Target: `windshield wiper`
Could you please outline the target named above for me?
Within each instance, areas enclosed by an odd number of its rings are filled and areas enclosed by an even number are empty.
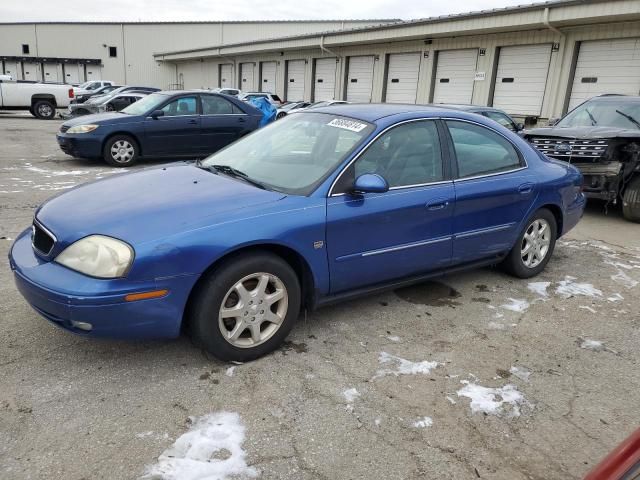
[[[640,128],[640,122],[637,120],[632,116],[619,110],[615,110],[615,112],[621,115],[633,123],[636,127]]]
[[[216,172],[220,172],[226,175],[241,179],[257,187],[262,189],[267,190],[266,186],[260,182],[255,180],[250,177],[245,173],[228,165],[223,165],[215,164],[210,166],[196,165],[200,168],[204,168],[209,170],[213,170]]]
[[[585,111],[589,117],[592,123],[592,126],[594,126],[598,123],[594,117],[591,113],[588,108],[585,108]]]

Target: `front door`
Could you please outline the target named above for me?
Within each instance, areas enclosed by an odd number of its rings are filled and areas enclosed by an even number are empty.
[[[170,101],[160,109],[165,113],[155,119],[150,117],[145,120],[145,130],[146,140],[143,154],[148,155],[169,155],[174,154],[178,155],[195,153],[199,150],[200,138],[200,116],[198,112],[198,102],[197,96],[184,96]]]
[[[511,249],[519,233],[520,223],[537,195],[535,178],[526,167],[523,159],[516,148],[507,138],[487,127],[469,121],[446,121],[453,145],[457,168],[457,177],[454,183],[456,200],[453,226],[454,238],[452,263],[457,264],[489,258],[497,254],[506,252]]]
[[[332,293],[368,286],[445,267],[450,263],[452,244],[452,218],[454,194],[453,182],[449,179],[441,148],[437,122],[432,119],[404,123],[390,129],[367,147],[363,154],[342,173],[335,185],[327,202],[327,239]],[[352,194],[350,190],[355,178],[365,173],[378,173],[389,183],[390,191],[383,193]]]

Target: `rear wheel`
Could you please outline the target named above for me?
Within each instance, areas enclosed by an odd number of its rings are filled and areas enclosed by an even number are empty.
[[[278,256],[265,252],[242,255],[229,260],[205,278],[190,306],[188,318],[190,333],[196,343],[221,360],[230,361],[251,361],[276,349],[286,337],[296,321],[300,309],[301,293],[298,279],[292,268]]]
[[[139,148],[137,143],[132,137],[125,135],[117,135],[107,140],[103,149],[103,159],[109,164],[116,167],[128,167],[132,165],[137,161],[139,153]]]
[[[55,106],[50,101],[44,100],[39,100],[34,103],[32,107],[33,112],[32,113],[36,118],[48,120],[55,118]]]
[[[637,175],[628,185],[623,195],[623,215],[625,219],[633,222],[640,223],[640,176]]]
[[[508,273],[519,278],[530,278],[540,273],[546,266],[552,255],[557,237],[557,226],[555,216],[548,210],[543,208],[535,212],[528,220],[516,243],[505,259],[503,265]]]
[[[277,114],[276,119],[280,119],[285,117],[287,114],[285,112],[281,112]]]

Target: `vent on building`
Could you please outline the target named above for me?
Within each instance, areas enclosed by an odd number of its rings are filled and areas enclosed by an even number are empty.
[[[22,53],[26,55],[30,54],[30,49],[28,44],[22,44]]]

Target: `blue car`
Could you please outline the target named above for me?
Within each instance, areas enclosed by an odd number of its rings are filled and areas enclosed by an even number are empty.
[[[258,109],[234,97],[215,93],[199,91],[164,91],[151,94],[120,111],[80,117],[63,123],[57,135],[58,144],[64,153],[81,158],[102,158],[111,165],[118,167],[129,167],[143,157],[204,157],[222,148],[258,128],[263,115]]]
[[[557,239],[577,224],[585,206],[580,172],[571,165],[548,159],[512,132],[483,116],[436,107],[392,105],[346,105],[323,108],[283,118],[197,163],[151,168],[85,184],[49,200],[37,210],[32,226],[20,234],[10,250],[10,262],[20,292],[37,312],[53,323],[77,334],[126,338],[176,337],[184,326],[198,343],[220,359],[242,361],[252,360],[276,348],[289,332],[302,310],[468,268],[499,264],[518,278],[530,278],[543,270],[551,257]]]

